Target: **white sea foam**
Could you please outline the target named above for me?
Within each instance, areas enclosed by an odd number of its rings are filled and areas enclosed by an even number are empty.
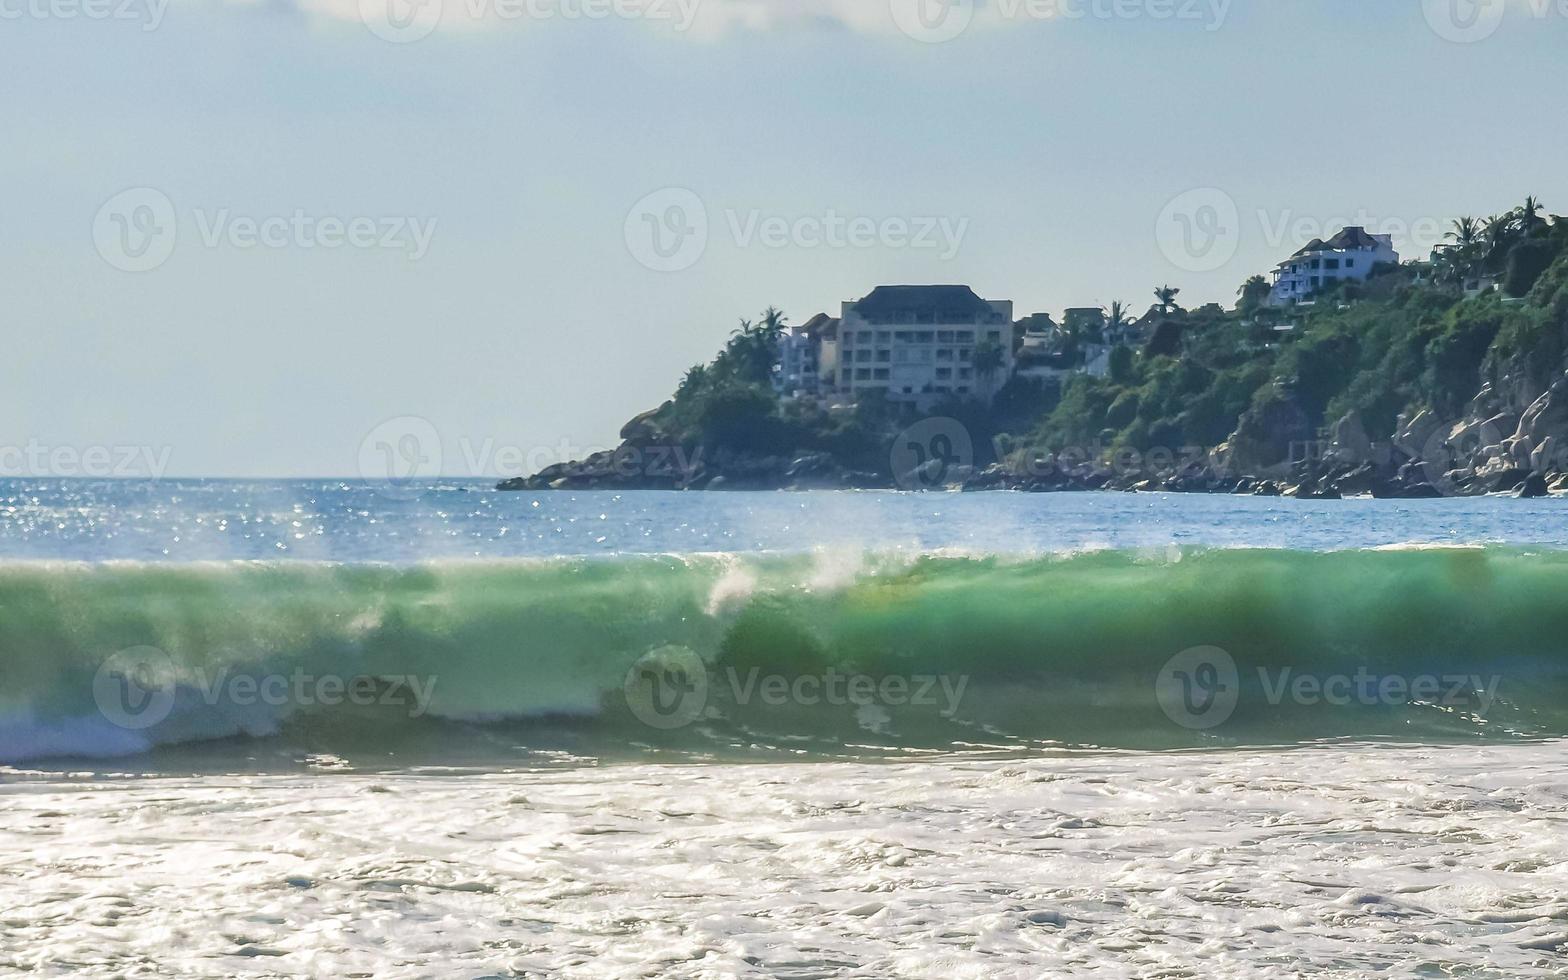
[[[1473,748],[1361,745],[1228,753],[1080,754],[997,761],[945,758],[906,764],[630,766],[509,773],[334,774],[104,780],[16,774],[0,777],[6,816],[0,835],[7,913],[0,973],[116,975],[146,972],[209,977],[372,975],[379,977],[530,975],[573,978],[872,977],[1014,978],[1459,976],[1516,980],[1560,977],[1568,934],[1568,778],[1561,775],[1562,742]]]

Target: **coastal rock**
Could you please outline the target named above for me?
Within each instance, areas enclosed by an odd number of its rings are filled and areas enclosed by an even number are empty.
[[[1313,442],[1315,432],[1311,419],[1299,402],[1290,386],[1281,384],[1276,386],[1272,397],[1255,404],[1240,416],[1236,430],[1227,442],[1228,450],[1224,464],[1229,471],[1260,474],[1279,466],[1290,458],[1292,445]]]
[[[1327,456],[1334,461],[1356,464],[1371,460],[1373,452],[1372,441],[1368,435],[1360,414],[1352,410],[1336,422],[1332,428],[1331,443]]]
[[[635,416],[622,427],[619,434],[621,439],[626,442],[647,444],[660,441],[665,437],[661,428],[656,424],[655,419],[664,408],[660,408],[641,413]]]
[[[1522,499],[1531,499],[1549,496],[1550,492],[1548,484],[1544,475],[1537,473],[1530,473],[1519,487],[1516,496]]]

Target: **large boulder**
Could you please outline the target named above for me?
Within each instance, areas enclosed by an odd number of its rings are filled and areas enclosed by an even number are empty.
[[[624,425],[620,431],[620,437],[623,441],[646,444],[664,440],[664,433],[655,420],[661,409],[654,409],[635,416]]]
[[[1524,499],[1539,498],[1549,496],[1550,492],[1548,484],[1544,475],[1537,473],[1531,473],[1524,479],[1517,492],[1518,497]]]

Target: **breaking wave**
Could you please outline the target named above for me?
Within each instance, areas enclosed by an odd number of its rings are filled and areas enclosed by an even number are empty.
[[[412,751],[467,738],[510,747],[567,743],[607,749],[773,747],[793,755],[867,750],[1063,744],[1158,748],[1376,736],[1418,740],[1568,735],[1568,552],[1476,547],[1324,552],[1261,550],[1106,551],[1063,555],[703,555],[431,563],[410,566],[296,563],[0,563],[0,762],[135,755],[163,745],[222,741],[242,753],[258,738],[316,751]],[[670,714],[670,694],[688,699]]]

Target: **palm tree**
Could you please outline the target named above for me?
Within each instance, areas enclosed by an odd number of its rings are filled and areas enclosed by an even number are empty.
[[[1489,216],[1485,221],[1483,234],[1485,246],[1483,265],[1488,271],[1496,272],[1500,271],[1513,244],[1515,236],[1515,214],[1510,214]]]
[[[1267,278],[1262,275],[1254,275],[1238,288],[1239,308],[1250,310],[1256,308],[1271,294],[1272,288]]]
[[[1168,313],[1174,308],[1179,308],[1176,304],[1176,296],[1180,293],[1181,289],[1167,285],[1163,285],[1154,291],[1160,306],[1162,313]]]
[[[1461,249],[1468,249],[1480,242],[1483,231],[1483,224],[1472,216],[1465,216],[1453,221],[1453,227],[1444,237],[1450,239]]]
[[[1108,330],[1115,332],[1119,331],[1131,323],[1131,319],[1128,308],[1122,301],[1113,301],[1108,308],[1104,308],[1107,315],[1106,324]]]
[[[1443,273],[1444,278],[1463,281],[1473,275],[1485,241],[1486,228],[1480,220],[1470,216],[1454,219],[1452,228],[1444,237],[1454,243],[1444,248],[1442,253]]]
[[[784,330],[786,317],[782,311],[770,305],[763,313],[759,332],[766,338],[770,340],[777,340]]]
[[[1539,200],[1532,196],[1527,196],[1524,204],[1517,209],[1515,213],[1521,231],[1527,235],[1544,222],[1540,213],[1544,209]]]

